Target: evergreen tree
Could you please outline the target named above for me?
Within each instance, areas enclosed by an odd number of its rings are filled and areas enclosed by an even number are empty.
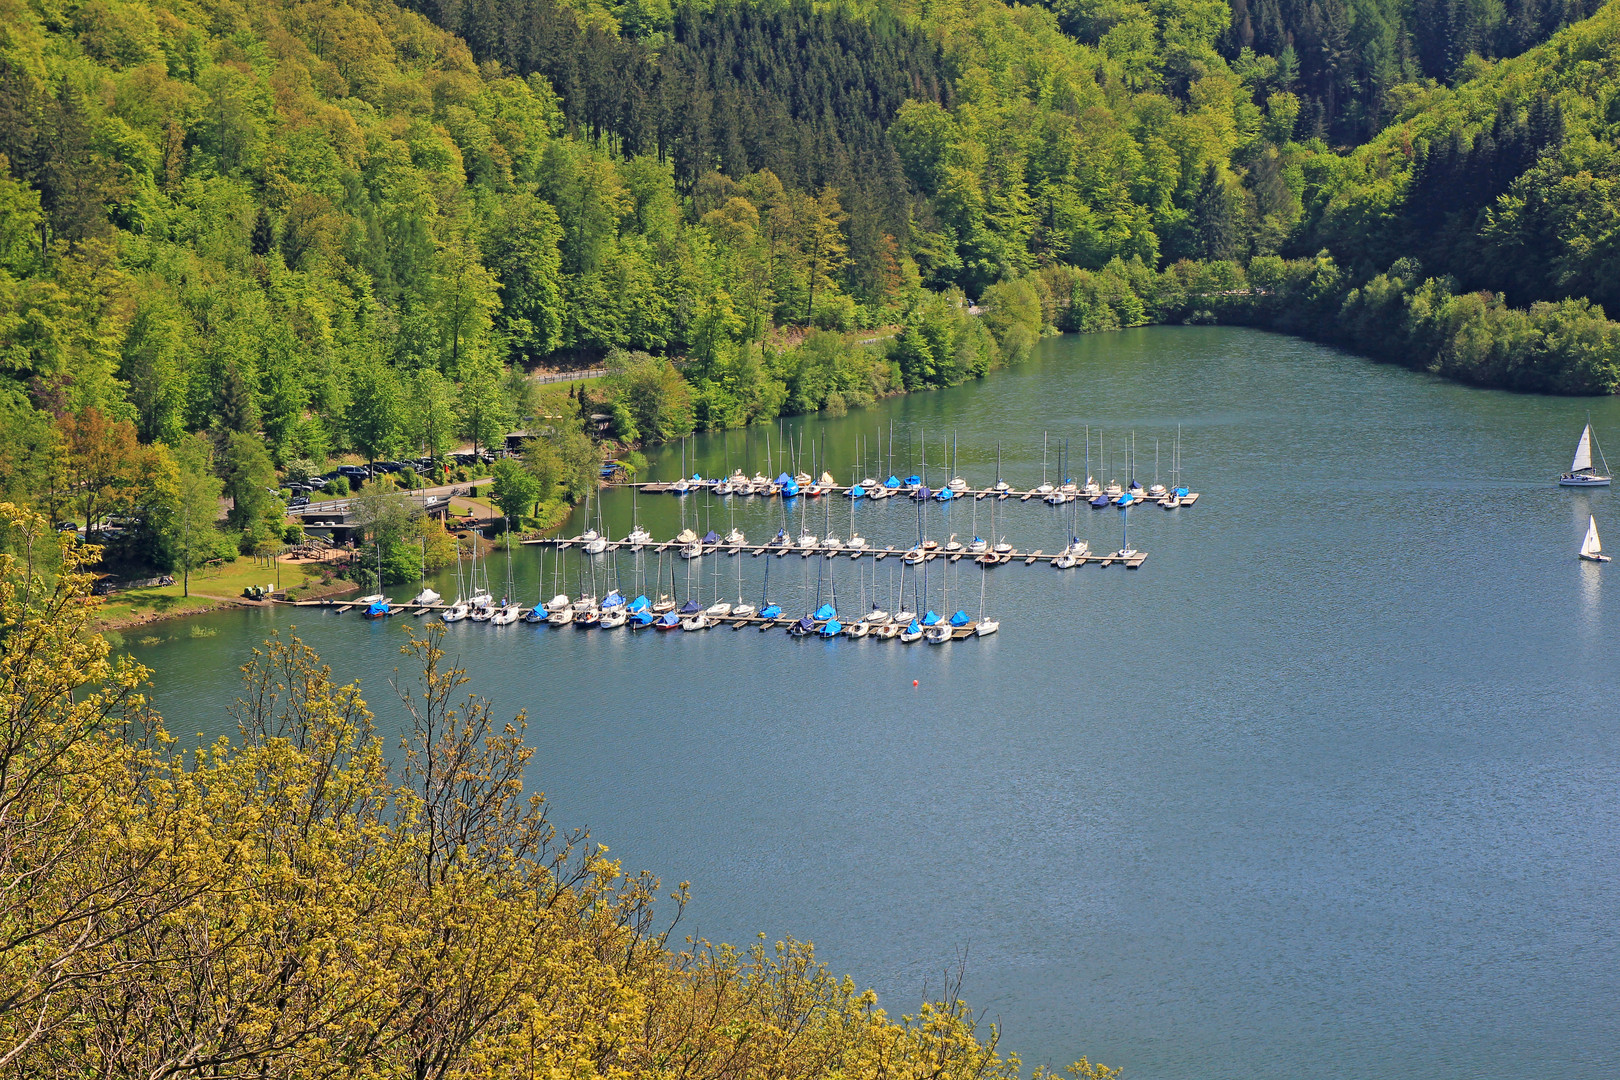
[[[262,257],[267,256],[276,246],[274,231],[268,212],[264,206],[260,205],[257,210],[252,233],[250,239],[250,250],[255,256]],[[297,260],[289,260],[295,264]]]
[[[1242,231],[1241,213],[1236,199],[1224,181],[1217,166],[1212,163],[1206,166],[1192,209],[1192,223],[1196,256],[1205,259],[1230,259],[1238,256],[1242,249]]]

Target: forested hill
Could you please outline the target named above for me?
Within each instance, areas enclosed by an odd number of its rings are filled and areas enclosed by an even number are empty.
[[[607,142],[627,157],[653,153],[670,163],[678,187],[691,192],[710,173],[741,179],[765,169],[789,188],[814,192],[835,187],[845,212],[851,276],[871,296],[893,259],[895,238],[907,236],[910,204],[906,180],[888,130],[903,103],[911,100],[950,105],[952,79],[937,41],[892,19],[867,19],[843,10],[814,10],[807,4],[757,5],[731,4],[711,9],[622,10],[623,36],[551,0],[407,0],[407,4],[463,38],[480,61],[497,61],[504,70],[542,75],[559,96],[562,114],[573,130]]]
[[[1610,5],[1525,55],[1499,63],[1464,85],[1435,93],[1364,148],[1322,170],[1307,200],[1311,210],[1299,236],[1301,248],[1330,247],[1342,260],[1369,273],[1403,257],[1417,257],[1429,270],[1453,274],[1464,287],[1500,290],[1516,305],[1580,295],[1620,313],[1620,236],[1616,185],[1620,178],[1620,8]]]
[[[1515,56],[1546,40],[1559,29],[1588,17],[1601,5],[1598,0],[1251,0],[1230,0],[1233,20],[1221,43],[1224,56],[1241,65],[1245,48],[1260,57],[1276,58],[1288,74],[1283,78],[1302,98],[1299,138],[1323,137],[1338,145],[1363,142],[1382,129],[1409,101],[1410,84],[1431,80],[1446,84],[1464,81],[1476,72],[1480,61]]]

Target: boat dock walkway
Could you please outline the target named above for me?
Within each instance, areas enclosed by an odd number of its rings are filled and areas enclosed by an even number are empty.
[[[938,559],[954,562],[967,558],[987,566],[1002,565],[1017,561],[1029,566],[1039,562],[1054,563],[1063,553],[1048,554],[1041,550],[973,553],[966,549],[950,550],[940,547],[920,551],[916,548],[827,546],[804,547],[788,544],[720,543],[704,545],[702,554],[751,555],[775,555],[780,558],[794,553],[806,559],[812,556],[885,559],[891,556],[900,558],[913,565]],[[1105,567],[1118,564],[1132,570],[1140,568],[1148,557],[1146,551],[1132,551],[1103,554],[1092,553],[1074,556],[1076,566],[1094,564]],[[672,549],[679,550],[689,546],[674,540],[636,544],[625,541],[607,541],[605,551],[644,550],[660,554]],[[586,542],[581,536],[569,538],[547,538],[522,540],[524,545],[542,545],[565,549],[584,546]]]
[[[734,630],[753,628],[763,632],[773,629],[789,630],[801,620],[797,617],[780,616],[767,619],[757,615],[741,616],[724,615],[720,616],[705,616],[709,624],[706,629],[730,628]],[[354,601],[341,601],[329,599],[299,601],[273,600],[275,604],[300,608],[312,608],[329,610],[341,614],[366,606]],[[408,614],[415,617],[446,610],[454,605],[447,604],[419,605],[404,603],[390,606],[387,617]],[[976,635],[976,622],[953,628],[953,640],[959,640]],[[627,623],[627,628],[633,631],[656,629],[652,626]],[[535,610],[532,606],[519,608],[519,620]],[[819,636],[826,621],[815,621],[815,635]],[[593,625],[565,623],[580,629],[596,629]],[[542,622],[522,624],[541,626],[550,625]],[[844,624],[843,634],[853,624]]]
[[[1055,487],[1045,491],[1007,488],[975,489],[971,488],[951,489],[951,499],[938,499],[940,489],[928,489],[927,500],[948,502],[960,498],[1030,501],[1034,499],[1045,500],[1049,495],[1060,494],[1071,496],[1066,502],[1079,501],[1089,502],[1099,493],[1080,490],[1062,491]],[[677,482],[642,482],[625,485],[649,494],[692,494],[700,492],[714,492],[714,486],[706,482],[682,489]],[[827,484],[813,484],[801,487],[793,497],[813,498],[826,494],[847,495],[852,489],[851,485]],[[863,498],[881,499],[899,497],[921,499],[914,488],[902,486],[898,488],[882,488],[883,494],[875,496],[863,486]],[[771,489],[719,492],[738,497],[781,497],[781,491]],[[1170,496],[1154,496],[1141,494],[1130,505],[1162,505]],[[1193,507],[1201,496],[1197,491],[1180,497],[1178,506]]]

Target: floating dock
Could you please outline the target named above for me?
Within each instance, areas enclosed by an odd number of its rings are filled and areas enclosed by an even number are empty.
[[[998,501],[1015,499],[1024,503],[1034,499],[1045,500],[1048,496],[1056,494],[1070,496],[1062,505],[1077,501],[1089,502],[1103,492],[1078,490],[1064,491],[1054,488],[1048,490],[1001,488],[977,489],[973,488],[951,489],[951,499],[938,499],[939,489],[928,489],[930,494],[926,496],[917,495],[918,488],[902,486],[898,488],[883,488],[884,495],[874,495],[868,491],[860,497],[881,501],[888,498],[902,497],[918,501],[948,502],[969,498],[979,500],[995,497]],[[755,497],[783,497],[780,490],[773,490],[774,484],[764,490],[733,491],[717,492],[715,483],[705,481],[682,488],[675,482],[647,482],[624,485],[649,494],[693,494],[705,492],[742,498]],[[802,485],[793,497],[815,498],[824,495],[848,495],[853,485],[825,484]],[[1130,506],[1163,505],[1171,499],[1171,494],[1155,497],[1144,493],[1133,500]],[[1178,507],[1193,507],[1197,502],[1201,493],[1190,492],[1179,498]]]
[[[816,545],[812,547],[785,544],[721,543],[703,545],[702,554],[749,555],[756,558],[762,555],[814,557],[859,559],[869,557],[875,560],[897,557],[912,565],[940,560],[954,562],[967,559],[986,566],[1002,565],[1017,561],[1029,566],[1039,562],[1054,563],[1063,553],[1048,554],[1040,549],[974,552],[964,549],[948,550],[943,547],[928,549],[865,546],[861,547]],[[1118,564],[1132,570],[1140,568],[1148,557],[1147,552],[1132,550],[1105,554],[1091,553],[1073,556],[1076,567],[1091,564],[1107,567]],[[659,553],[689,547],[674,540],[641,544],[624,541],[608,541],[603,552],[626,550]],[[583,548],[586,542],[581,536],[522,540],[521,544],[549,546],[566,550],[573,547]]]
[[[766,618],[757,615],[734,616],[729,615],[705,616],[709,625],[701,629],[729,628],[735,631],[750,627],[762,632],[774,629],[791,630],[802,618],[781,616]],[[300,608],[324,609],[340,614],[361,606],[355,602],[321,599],[301,601],[272,600],[276,604]],[[408,615],[417,617],[451,608],[451,604],[417,605],[405,603],[391,606],[385,617]],[[521,625],[539,628],[594,630],[601,628],[593,624],[571,623],[556,627],[546,622],[530,623],[522,618],[534,611],[533,607],[519,608],[519,622],[506,625]],[[977,623],[972,622],[952,628],[952,641],[977,636]],[[814,620],[815,631],[796,636],[811,637],[824,637],[825,620]],[[626,623],[624,628],[635,632],[656,630],[655,626]],[[846,636],[852,623],[848,623],[833,637]],[[866,636],[884,640],[876,631]],[[478,625],[490,625],[485,621],[468,620]],[[667,629],[689,632],[679,627]],[[896,634],[891,640],[899,641]]]

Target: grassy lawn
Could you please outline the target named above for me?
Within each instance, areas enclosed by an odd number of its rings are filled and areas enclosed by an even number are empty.
[[[204,611],[216,604],[209,597],[239,598],[246,586],[273,584],[277,580],[276,569],[252,558],[242,557],[233,561],[193,572],[190,577],[190,597],[183,596],[180,580],[175,585],[125,591],[106,598],[99,614],[99,621],[106,625],[119,625],[149,616],[171,616]],[[319,568],[304,564],[282,563],[279,580],[283,589],[296,588],[319,576]]]

